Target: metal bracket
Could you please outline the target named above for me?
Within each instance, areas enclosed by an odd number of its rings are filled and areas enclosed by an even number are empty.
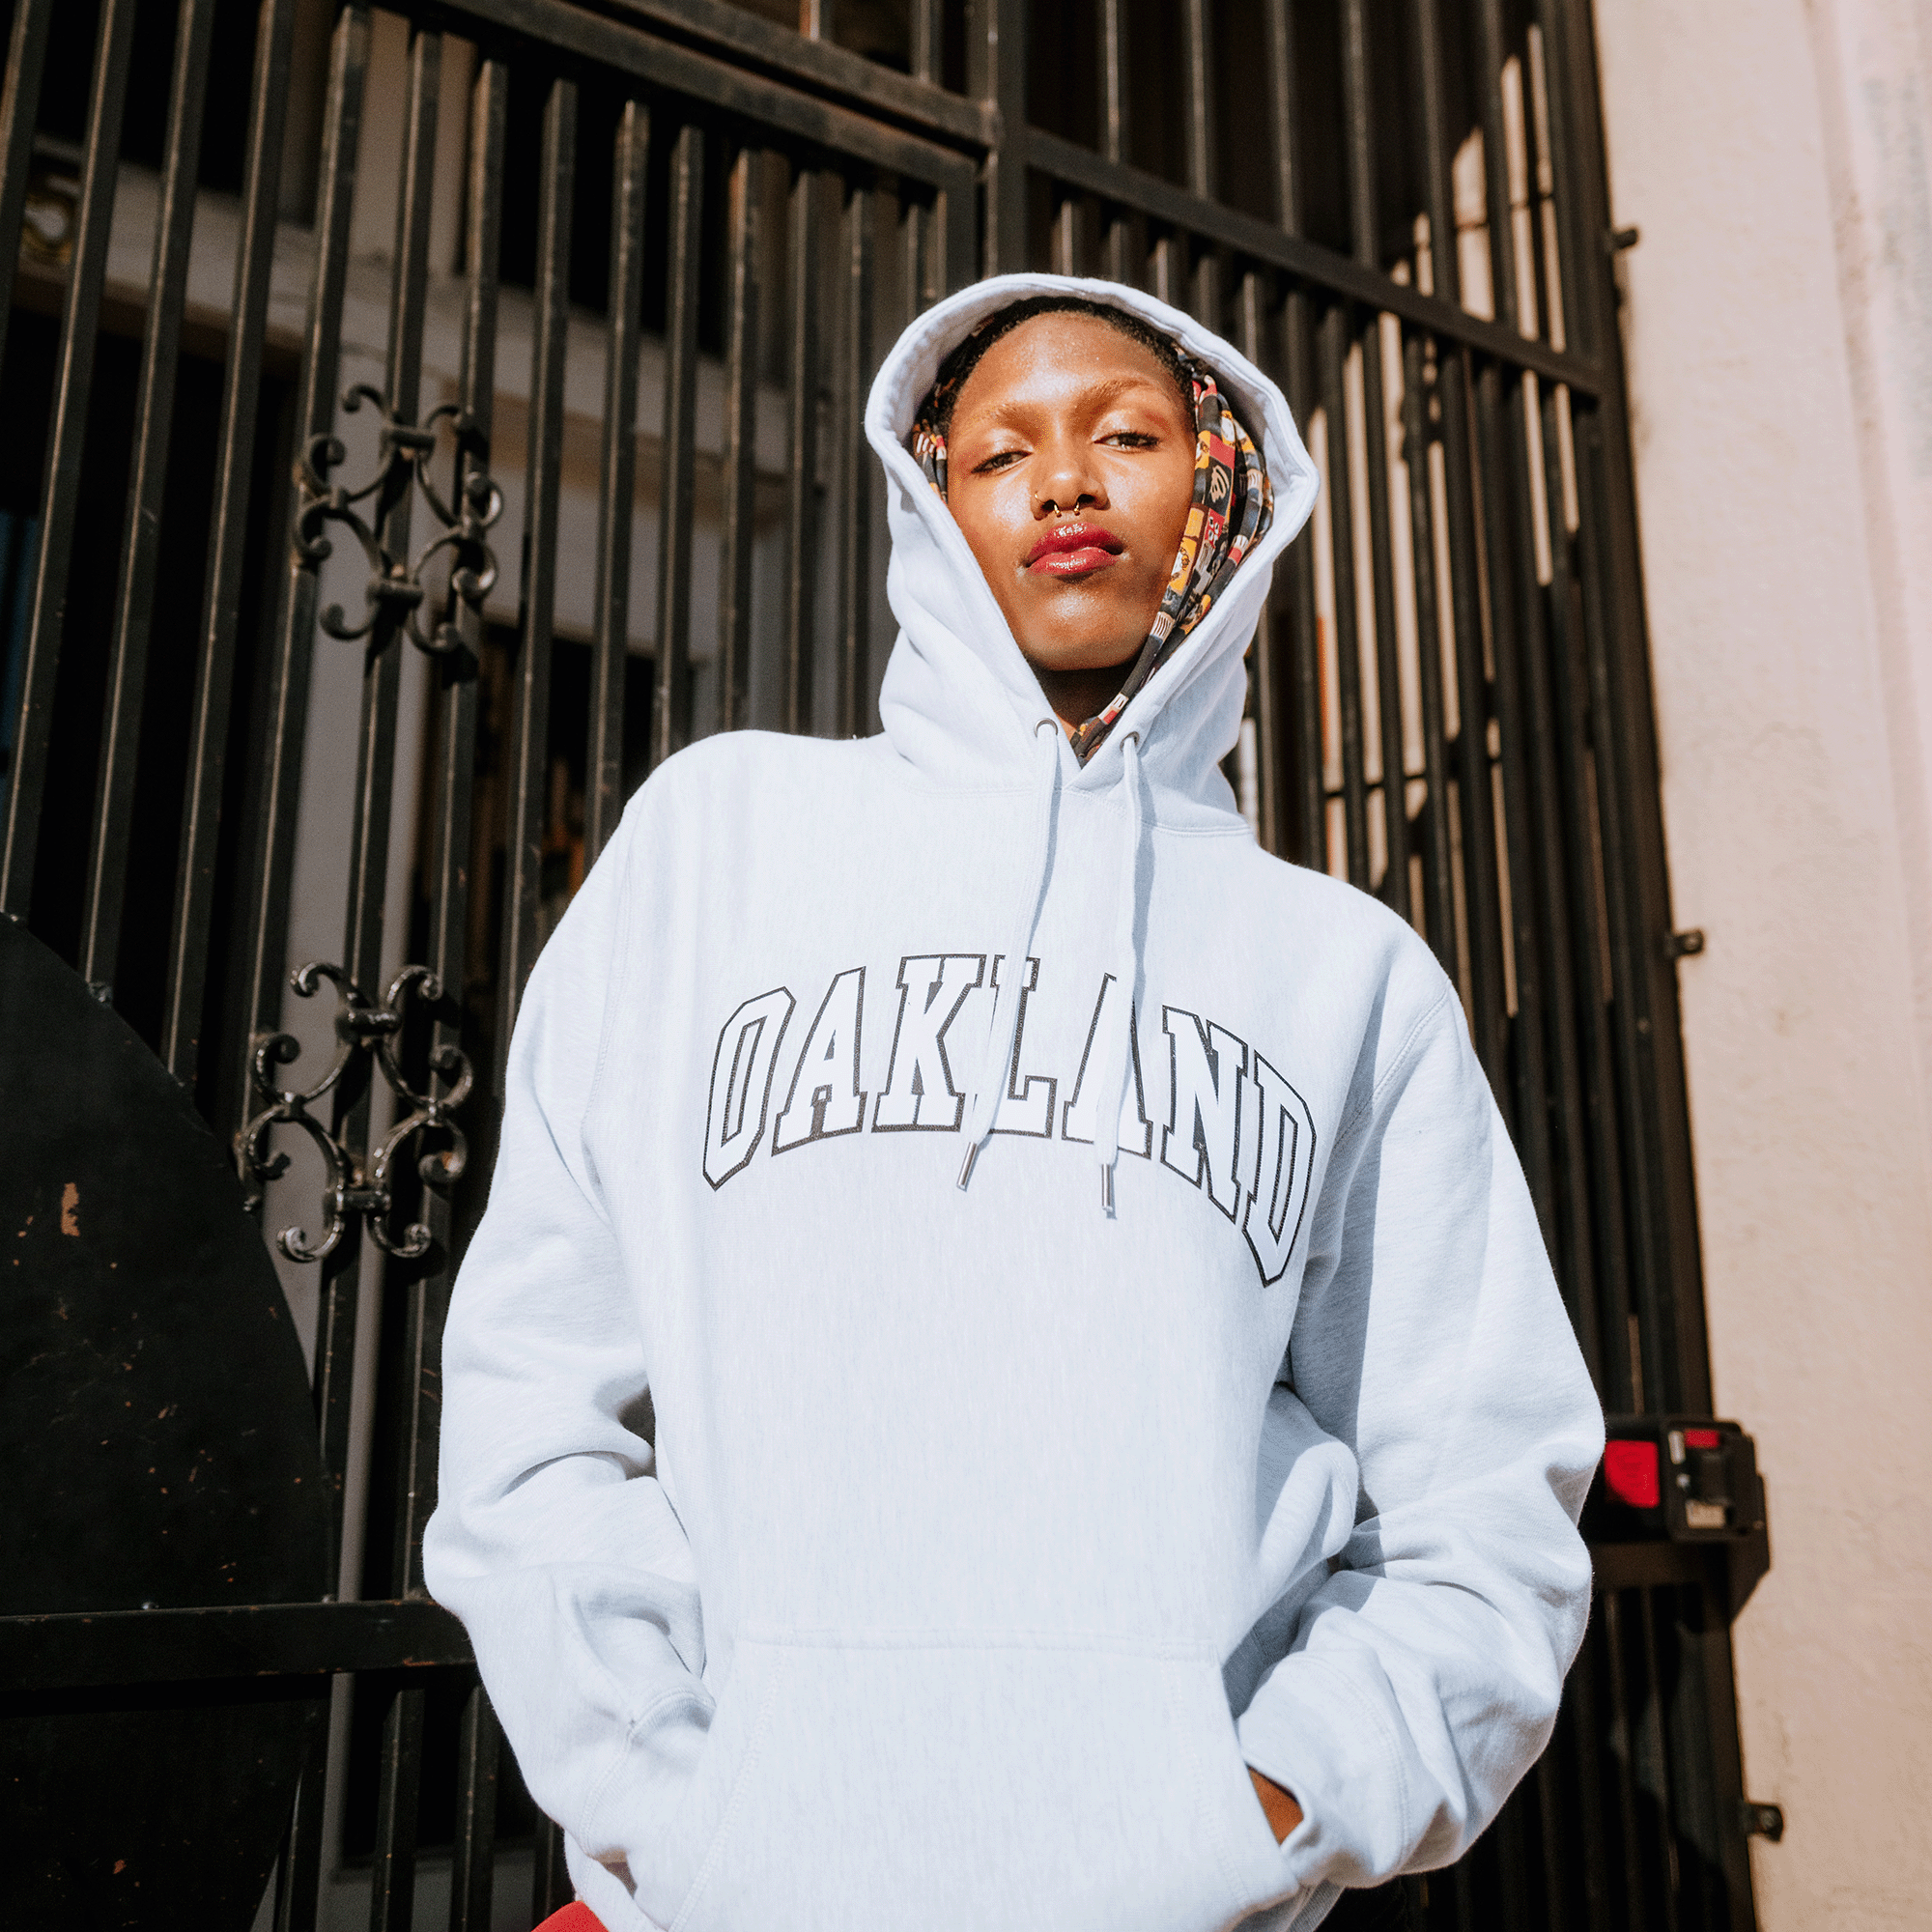
[[[256,1035],[251,1047],[251,1076],[256,1091],[269,1102],[235,1135],[235,1157],[251,1210],[260,1208],[265,1183],[287,1171],[289,1154],[268,1152],[270,1132],[278,1123],[299,1127],[321,1152],[327,1176],[322,1199],[327,1219],[321,1238],[312,1244],[303,1229],[292,1226],[277,1235],[277,1245],[293,1262],[320,1263],[339,1244],[352,1215],[361,1216],[378,1246],[403,1259],[417,1259],[429,1250],[432,1231],[419,1221],[393,1235],[388,1227],[396,1161],[409,1142],[433,1129],[448,1136],[448,1145],[418,1157],[417,1171],[425,1184],[445,1185],[460,1178],[467,1161],[467,1139],[451,1116],[471,1092],[472,1072],[467,1057],[454,1045],[438,1046],[429,1056],[431,1073],[448,1084],[440,1094],[413,1090],[396,1058],[406,1002],[413,993],[434,1004],[443,998],[440,980],[424,965],[406,965],[393,978],[380,1005],[372,1005],[339,966],[311,961],[291,975],[291,986],[302,997],[311,997],[326,980],[337,989],[337,1056],[324,1076],[308,1089],[280,1089],[273,1070],[299,1058],[300,1044],[288,1033]],[[352,1149],[309,1112],[310,1106],[333,1090],[358,1056],[370,1060],[406,1109],[377,1148],[366,1153]]]
[[[1640,242],[1640,230],[1634,226],[1619,228],[1612,228],[1606,231],[1605,239],[1606,252],[1613,256],[1635,247]]]
[[[1702,953],[1706,947],[1706,936],[1702,928],[1690,928],[1670,934],[1666,941],[1666,955],[1673,960]]]
[[[1762,1835],[1774,1844],[1779,1842],[1783,1834],[1785,1822],[1781,1806],[1743,1799],[1740,1803],[1741,1821],[1746,1836]]]
[[[423,651],[442,656],[463,648],[460,628],[447,618],[426,632],[418,615],[426,596],[422,573],[439,553],[448,552],[448,584],[454,600],[477,614],[497,578],[497,558],[485,536],[501,515],[504,497],[485,468],[486,450],[471,414],[452,403],[438,407],[417,426],[395,415],[381,391],[366,384],[353,385],[341,398],[344,412],[356,412],[366,401],[382,415],[379,469],[369,481],[354,491],[327,479],[348,452],[339,439],[327,433],[310,438],[298,474],[302,498],[292,532],[298,559],[314,570],[333,552],[326,527],[331,522],[346,526],[359,543],[369,565],[363,620],[352,626],[340,605],[330,605],[319,620],[324,633],[346,641],[370,637],[383,624],[384,612]],[[425,499],[440,529],[412,557],[391,554],[379,534],[393,509],[408,499],[413,487]],[[453,501],[445,501],[430,478],[439,420],[447,419],[455,436],[458,483]],[[367,520],[355,507],[368,503]]]

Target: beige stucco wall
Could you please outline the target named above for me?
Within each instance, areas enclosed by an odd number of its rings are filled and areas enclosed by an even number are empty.
[[[1932,822],[1925,776],[1932,763],[1932,0],[1597,0],[1615,219],[1642,230],[1624,265],[1634,440],[1676,924],[1706,929],[1709,949],[1680,969],[1718,1405],[1755,1432],[1769,1486],[1775,1567],[1735,1631],[1748,1792],[1786,1808],[1785,1841],[1753,1844],[1761,1920],[1773,1932],[1932,1924]]]

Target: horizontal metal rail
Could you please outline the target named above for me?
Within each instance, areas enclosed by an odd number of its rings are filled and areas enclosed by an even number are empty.
[[[1003,121],[996,106],[906,75],[825,40],[811,39],[723,0],[592,0],[593,9],[617,18],[646,22],[651,28],[743,66],[748,64],[798,88],[857,106],[870,118],[895,122],[914,132],[968,147],[990,148],[999,142]]]
[[[1381,271],[1262,220],[1037,128],[1027,128],[1022,138],[1026,164],[1037,172],[1265,263],[1307,284],[1368,304],[1514,367],[1530,370],[1592,397],[1604,391],[1607,380],[1597,363],[1393,280]]]
[[[467,1635],[453,1615],[428,1599],[407,1599],[0,1616],[0,1681],[8,1694],[133,1684],[334,1674],[384,1669],[464,1665],[474,1662]]]
[[[10,1694],[156,1682],[186,1682],[345,1674],[377,1670],[463,1666],[474,1662],[468,1635],[454,1615],[426,1597],[393,1600],[202,1606],[0,1616],[0,1683]],[[1644,1543],[1592,1545],[1595,1592],[1715,1583],[1720,1587],[1733,1551],[1728,1544]]]
[[[785,135],[923,183],[962,199],[970,214],[978,166],[973,156],[832,103],[798,87],[717,59],[640,26],[558,0],[447,0],[434,11],[455,27],[468,20],[541,42],[550,57],[568,55],[759,124],[760,133]]]

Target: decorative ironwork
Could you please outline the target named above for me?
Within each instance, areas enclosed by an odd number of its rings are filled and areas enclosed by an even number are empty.
[[[352,1216],[361,1215],[379,1247],[402,1259],[417,1259],[429,1250],[432,1230],[416,1221],[395,1236],[389,1229],[396,1163],[409,1143],[433,1129],[449,1136],[449,1145],[419,1155],[416,1171],[427,1185],[448,1185],[461,1177],[467,1162],[467,1139],[452,1116],[471,1092],[472,1071],[467,1056],[453,1044],[437,1045],[429,1055],[430,1079],[446,1083],[441,1094],[415,1090],[405,1076],[397,1056],[407,1002],[413,995],[433,1004],[443,997],[440,980],[425,965],[405,965],[392,980],[380,1005],[373,1005],[339,966],[312,960],[291,975],[291,985],[302,997],[312,997],[326,980],[339,996],[334,1025],[339,1044],[333,1063],[318,1083],[304,1089],[283,1089],[274,1071],[298,1058],[301,1044],[287,1032],[257,1036],[251,1054],[252,1084],[268,1102],[236,1136],[236,1159],[252,1209],[260,1209],[265,1183],[288,1170],[288,1152],[269,1153],[269,1135],[281,1123],[301,1128],[322,1155],[327,1173],[322,1200],[328,1219],[320,1239],[312,1244],[303,1228],[288,1227],[275,1237],[282,1252],[297,1263],[320,1263],[337,1247]],[[406,1110],[372,1151],[358,1153],[315,1117],[310,1108],[338,1086],[359,1056],[371,1060]]]
[[[358,383],[343,392],[342,409],[352,414],[370,403],[382,415],[377,474],[356,490],[329,482],[329,473],[348,457],[345,443],[331,432],[309,438],[301,468],[302,501],[294,526],[297,554],[316,568],[333,553],[327,524],[344,524],[358,541],[370,566],[363,620],[352,626],[340,603],[328,606],[319,620],[326,634],[348,641],[370,637],[386,617],[425,652],[447,655],[464,647],[460,629],[448,616],[427,632],[419,614],[427,595],[422,573],[438,554],[448,552],[450,599],[477,612],[497,580],[497,563],[486,535],[501,515],[504,497],[482,463],[483,441],[472,415],[455,404],[439,405],[418,426],[396,416],[380,389]],[[414,555],[391,554],[382,533],[414,486],[441,527]],[[430,475],[440,421],[447,420],[456,440],[458,477],[454,504],[443,497]],[[366,518],[357,506],[370,504]]]

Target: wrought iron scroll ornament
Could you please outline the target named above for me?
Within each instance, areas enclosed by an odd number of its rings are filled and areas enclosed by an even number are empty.
[[[344,391],[341,408],[352,414],[368,402],[382,416],[378,472],[355,491],[329,481],[329,471],[346,460],[346,446],[332,432],[310,437],[298,478],[302,496],[293,529],[297,555],[314,569],[333,554],[327,525],[343,524],[356,537],[370,565],[363,620],[353,626],[340,604],[327,608],[320,626],[329,636],[351,641],[374,635],[385,614],[424,651],[440,655],[462,650],[464,640],[452,614],[458,602],[477,613],[497,580],[497,558],[485,536],[503,512],[503,494],[489,475],[473,417],[454,404],[440,405],[417,426],[397,417],[379,389],[360,383]],[[413,483],[441,527],[413,556],[391,554],[381,534],[392,511],[407,498]],[[429,631],[421,622],[425,567],[446,551],[449,563],[450,614]],[[440,495],[430,474],[439,422],[447,419],[457,442],[457,482],[453,503]]]
[[[427,1185],[447,1185],[461,1177],[467,1162],[467,1140],[452,1116],[470,1092],[473,1075],[468,1058],[451,1043],[431,1050],[429,1086],[443,1082],[440,1094],[412,1088],[396,1057],[408,999],[413,995],[433,1004],[443,996],[440,980],[425,965],[406,965],[391,980],[381,1005],[372,1005],[339,966],[312,961],[291,975],[291,985],[302,997],[312,997],[326,980],[335,987],[337,1051],[332,1065],[317,1083],[305,1089],[283,1089],[275,1070],[299,1057],[300,1044],[287,1032],[257,1036],[250,1060],[253,1085],[267,1103],[236,1136],[236,1158],[251,1209],[260,1208],[264,1184],[287,1171],[289,1155],[268,1151],[271,1130],[279,1124],[295,1125],[306,1133],[321,1154],[327,1174],[322,1199],[327,1218],[320,1239],[312,1243],[303,1228],[281,1231],[276,1243],[292,1261],[320,1263],[337,1247],[353,1215],[361,1215],[379,1247],[403,1259],[420,1258],[431,1246],[431,1230],[418,1221],[394,1234],[389,1227],[396,1162],[410,1143],[434,1130],[448,1136],[448,1145],[419,1155],[416,1171]],[[365,1155],[351,1150],[309,1110],[338,1086],[359,1055],[372,1060],[404,1110],[379,1145]]]

